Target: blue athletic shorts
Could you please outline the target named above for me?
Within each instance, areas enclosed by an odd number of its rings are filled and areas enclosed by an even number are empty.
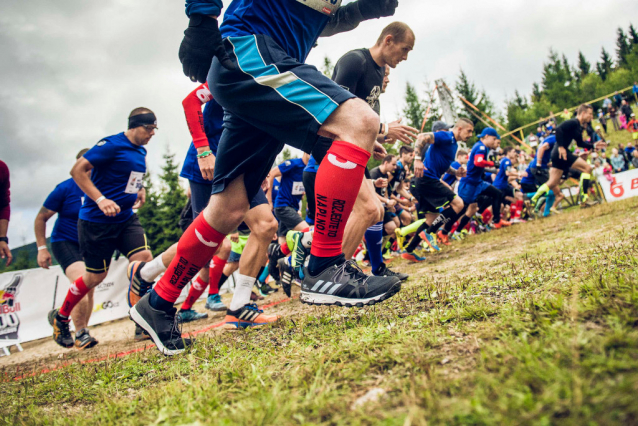
[[[488,182],[482,181],[478,183],[469,182],[466,180],[462,179],[459,184],[458,189],[458,194],[466,205],[474,203],[480,194],[491,185]]]
[[[263,35],[227,37],[223,42],[230,57],[238,69],[230,71],[220,65],[218,60],[214,59],[208,77],[209,87],[216,101],[224,107],[224,130],[220,139],[216,161],[212,193],[220,193],[233,180],[243,174],[249,200],[255,195],[272,166],[277,155],[286,143],[309,154],[318,138],[317,132],[323,123],[339,105],[355,96],[326,77],[313,66],[301,63],[289,56],[270,37]]]

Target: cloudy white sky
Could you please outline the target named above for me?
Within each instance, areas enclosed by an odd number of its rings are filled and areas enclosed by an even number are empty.
[[[2,0],[0,19],[0,157],[11,168],[12,214],[9,235],[13,247],[34,241],[32,222],[47,194],[60,182],[67,179],[76,153],[82,148],[91,146],[102,137],[124,130],[129,111],[138,106],[147,106],[158,114],[160,130],[148,147],[148,165],[151,172],[158,174],[163,153],[170,151],[181,161],[190,141],[180,102],[195,85],[182,75],[177,53],[186,22],[183,0],[111,0],[89,1]],[[628,27],[632,16],[638,26],[638,2],[630,0],[493,1],[452,0],[446,2],[402,0],[395,17],[363,23],[353,32],[321,40],[307,61],[320,67],[326,54],[334,61],[350,49],[371,46],[383,27],[393,20],[402,20],[412,27],[417,37],[415,52],[392,73],[389,90],[382,98],[383,120],[398,118],[406,81],[422,89],[422,81],[443,78],[451,85],[461,69],[502,108],[505,99],[517,90],[529,95],[533,81],[539,81],[542,65],[551,46],[574,62],[580,49],[594,64],[602,46],[613,53],[617,26]]]

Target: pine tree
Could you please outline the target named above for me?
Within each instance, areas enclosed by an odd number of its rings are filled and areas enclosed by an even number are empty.
[[[526,110],[529,106],[525,97],[521,96],[517,89],[515,92],[514,104],[523,110]]]
[[[591,66],[590,62],[588,62],[582,51],[579,51],[578,60],[578,76],[579,80],[581,80],[587,75],[591,72]]]
[[[603,46],[601,53],[601,62],[597,63],[596,67],[599,75],[604,82],[611,72],[613,68],[613,63],[611,58],[608,52],[607,52]]]
[[[420,99],[414,87],[409,82],[406,84],[405,101],[406,104],[402,111],[406,121],[404,124],[406,124],[417,129],[420,129],[427,108]]]
[[[627,67],[627,56],[631,51],[631,46],[628,40],[627,36],[624,32],[622,28],[618,28],[617,31],[616,50],[618,67]]]
[[[540,101],[542,96],[542,91],[539,84],[537,83],[533,83],[532,90],[532,102],[535,103]]]
[[[165,161],[160,178],[160,184],[158,189],[154,188],[149,178],[146,179],[147,191],[147,197],[145,205],[137,212],[146,233],[149,245],[154,253],[160,253],[166,250],[174,243],[178,241],[182,232],[178,225],[181,212],[187,202],[187,197],[184,190],[179,184],[178,165],[175,161],[175,154],[166,153],[163,157]]]
[[[324,64],[323,69],[322,71],[325,76],[329,78],[332,78],[333,73],[334,69],[334,65],[332,63],[331,59],[326,55],[324,58]]]
[[[634,49],[637,44],[638,46],[638,33],[632,23],[629,28],[629,35],[632,46],[632,50]]]
[[[484,91],[479,91],[474,84],[474,83],[469,80],[462,69],[457,82],[455,88],[460,95],[487,115],[492,116],[493,103],[492,103]],[[479,133],[487,126],[475,116],[476,112],[468,105],[463,102],[463,111],[459,114],[473,121],[475,128],[475,133]],[[480,116],[485,120],[484,116],[479,113],[478,115]],[[491,126],[493,124],[488,121]]]

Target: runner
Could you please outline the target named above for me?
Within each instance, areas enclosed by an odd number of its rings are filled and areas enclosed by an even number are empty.
[[[0,258],[6,259],[6,266],[10,265],[12,261],[12,254],[8,245],[9,241],[7,235],[8,227],[10,216],[10,177],[9,170],[6,164],[0,160]]]
[[[464,208],[463,200],[454,193],[451,188],[441,181],[441,177],[446,173],[453,174],[460,178],[465,176],[466,171],[463,166],[452,170],[451,165],[455,158],[458,147],[457,141],[466,142],[472,137],[474,126],[471,120],[460,118],[451,131],[440,131],[419,135],[417,151],[422,151],[421,143],[429,144],[422,168],[415,172],[416,181],[414,193],[418,199],[419,211],[425,214],[425,222],[420,225],[402,256],[405,259],[418,262],[424,260],[414,252],[423,239],[432,248],[438,229],[457,217]]]
[[[556,142],[556,136],[555,133],[546,138],[538,149],[535,157],[536,163],[536,167],[529,170],[533,173],[535,182],[540,185],[538,189],[531,199],[531,204],[535,206],[535,212],[539,211],[541,205],[540,198],[544,196],[549,190],[547,183],[549,179],[549,162],[550,164],[553,149]],[[560,191],[557,195],[554,191],[552,198],[557,198],[559,203],[564,198]]]
[[[219,140],[222,133],[223,109],[212,97],[206,83],[196,88],[183,102],[185,113],[193,141],[189,149],[182,173],[182,177],[187,177],[192,191],[193,212],[197,213],[205,208],[210,198],[212,187],[210,180],[213,176]],[[213,257],[209,277],[206,273],[208,268],[204,268],[190,288],[189,293],[179,313],[182,320],[194,320],[203,318],[205,314],[201,314],[192,310],[192,306],[201,295],[209,283],[204,278],[210,278],[209,296],[205,307],[211,310],[227,310],[226,327],[233,328],[262,325],[276,320],[275,316],[260,315],[256,305],[247,304],[251,299],[253,285],[259,272],[259,268],[243,278],[244,284],[234,296],[228,309],[222,304],[218,293],[220,288],[233,271],[228,272],[232,267],[227,264],[233,245],[231,240],[226,238],[221,243],[221,247]],[[272,239],[277,223],[270,210],[265,193],[270,187],[262,186],[250,204],[250,210],[240,228],[246,228],[245,237],[239,253],[248,252],[241,260],[237,257],[241,270],[244,263],[250,264],[263,265],[267,245]],[[177,253],[177,243],[163,253],[160,259],[147,264],[140,263],[129,267],[129,277],[134,289],[137,283],[152,283],[166,269]],[[266,284],[261,284],[261,292],[267,294],[275,291]],[[246,311],[245,321],[237,319]],[[248,237],[250,227],[257,230]],[[201,108],[202,104],[206,104],[203,115]],[[172,329],[166,328],[169,336]],[[252,276],[250,287],[247,283]],[[162,352],[166,348],[158,347]],[[143,296],[145,291],[136,296]],[[182,344],[181,339],[175,344]]]
[[[502,202],[507,205],[509,205],[517,200],[522,200],[523,198],[521,192],[516,190],[510,182],[513,179],[519,178],[519,174],[513,164],[517,161],[518,153],[511,147],[505,147],[503,150],[503,157],[500,161],[499,168],[494,181],[493,185],[502,192],[503,196]]]
[[[57,213],[58,215],[51,236],[51,248],[56,259],[68,279],[73,283],[85,273],[85,269],[79,246],[77,224],[79,212],[85,195],[72,178],[70,178],[56,186],[46,199],[35,220],[34,228],[38,251],[37,258],[38,265],[47,270],[52,264],[52,258],[46,243],[46,222]],[[73,309],[70,315],[76,330],[74,346],[79,350],[91,348],[99,343],[89,334],[88,324],[93,308],[93,301],[94,287],[86,295]],[[76,155],[76,160],[83,156],[89,149],[83,149]]]
[[[61,307],[50,311],[48,318],[54,330],[53,339],[62,347],[72,347],[74,343],[69,331],[69,319],[73,309],[91,289],[98,285],[106,277],[113,254],[117,249],[131,261],[150,261],[152,258],[142,226],[133,210],[141,207],[145,201],[145,192],[142,181],[143,177],[146,172],[146,151],[144,147],[154,135],[157,128],[157,120],[155,114],[149,109],[140,107],[133,110],[129,115],[127,131],[103,139],[76,161],[71,171],[72,178],[80,189],[86,196],[79,213],[78,227],[79,247],[85,266],[85,272],[74,281]]]
[[[395,170],[389,183],[389,188],[391,188],[391,198],[397,201],[396,214],[400,221],[402,226],[408,226],[413,220],[412,214],[403,208],[414,208],[413,204],[416,200],[414,196],[407,190],[404,184],[409,172],[409,166],[412,162],[414,158],[414,148],[410,146],[402,145],[399,150],[399,157],[397,160]]]
[[[556,130],[556,143],[553,148],[551,155],[551,160],[552,164],[549,173],[549,179],[546,185],[556,194],[560,192],[559,186],[563,173],[570,173],[570,168],[581,173],[580,179],[581,193],[581,205],[588,206],[596,203],[591,203],[587,200],[589,187],[591,180],[592,166],[582,159],[571,153],[568,148],[572,141],[576,141],[578,147],[591,149],[601,149],[607,146],[606,142],[600,141],[593,144],[583,141],[583,133],[593,118],[593,109],[591,105],[583,104],[578,107],[576,118],[565,121],[558,126]]]
[[[467,223],[474,215],[477,211],[481,213],[486,208],[491,204],[493,217],[494,227],[497,229],[503,226],[511,226],[510,222],[501,219],[501,207],[502,193],[495,187],[483,179],[484,171],[488,168],[494,168],[494,162],[486,160],[489,150],[494,150],[500,145],[500,137],[496,130],[488,127],[484,129],[478,137],[479,141],[472,147],[468,162],[467,175],[459,181],[458,193],[467,207],[466,213],[459,223],[459,228],[463,229]],[[480,196],[485,198],[481,205],[482,209],[477,202]]]

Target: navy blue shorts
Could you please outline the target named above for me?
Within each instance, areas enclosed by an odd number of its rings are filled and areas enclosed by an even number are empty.
[[[224,129],[219,144],[213,183],[213,193],[221,193],[229,183],[242,174],[249,199],[254,196],[273,165],[277,155],[286,143],[310,154],[318,138],[317,131],[339,105],[355,96],[326,77],[313,66],[301,63],[288,55],[269,37],[264,34],[225,38],[224,44],[231,59],[238,68],[232,72],[220,65],[218,60],[214,59],[208,77],[209,87],[216,101],[224,107]]]
[[[475,203],[479,195],[489,187],[491,186],[488,182],[482,181],[477,183],[469,181],[465,179],[461,179],[458,188],[458,194],[465,204],[465,205],[469,205]]]

